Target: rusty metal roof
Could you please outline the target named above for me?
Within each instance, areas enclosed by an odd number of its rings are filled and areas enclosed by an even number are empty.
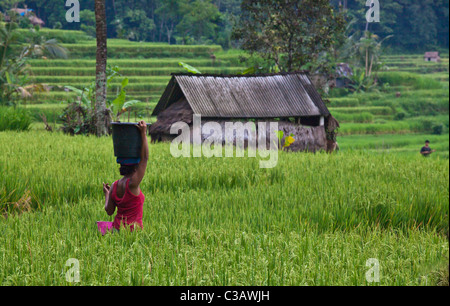
[[[281,74],[253,75],[210,75],[188,74],[174,74],[152,115],[156,116],[161,112],[184,96],[188,102],[195,114],[199,114],[203,117],[226,118],[269,118],[315,116],[326,116],[330,114],[324,102],[307,75],[303,73],[285,73]]]

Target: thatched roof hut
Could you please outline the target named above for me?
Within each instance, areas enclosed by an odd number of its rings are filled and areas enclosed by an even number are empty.
[[[178,136],[169,134],[172,124],[181,121],[191,125],[193,121],[193,115],[201,115],[202,119],[218,122],[223,126],[225,122],[236,121],[270,122],[276,120],[280,129],[287,135],[293,134],[296,140],[291,149],[296,151],[305,150],[313,151],[326,150],[329,146],[327,133],[333,133],[339,126],[338,122],[332,117],[324,102],[309,78],[305,73],[295,73],[270,74],[262,75],[211,75],[189,74],[174,74],[153,113],[159,119],[150,128],[150,133],[153,141],[170,141]],[[207,134],[201,137],[206,138]]]

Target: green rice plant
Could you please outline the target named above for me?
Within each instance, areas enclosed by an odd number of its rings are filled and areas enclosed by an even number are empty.
[[[339,133],[343,135],[366,134],[387,134],[398,133],[403,134],[417,132],[424,132],[423,124],[417,122],[395,121],[390,122],[376,123],[363,123],[365,124],[357,123],[347,123],[342,125]]]
[[[342,151],[351,150],[368,150],[380,153],[399,154],[407,158],[417,156],[425,140],[430,140],[432,148],[438,151],[433,156],[433,158],[439,157],[445,160],[449,158],[449,134],[441,135],[417,134],[383,134],[381,135],[355,135],[343,136],[339,138],[339,144]]]
[[[402,67],[404,68],[398,67],[393,67],[389,70],[393,71],[397,71],[413,73],[422,74],[430,74],[442,72],[448,72],[448,66],[437,65],[435,66],[428,66],[408,67]]]
[[[398,104],[404,109],[411,114],[417,116],[429,115],[433,116],[438,114],[449,113],[449,103],[447,98],[438,98],[418,97],[414,98],[412,97],[410,98],[399,99]]]
[[[25,105],[18,107],[27,111],[33,118],[35,122],[42,122],[42,115],[44,115],[48,122],[51,123],[60,122],[60,118],[59,118],[63,111],[65,105],[60,103],[54,103],[50,104]]]
[[[69,69],[61,67],[52,68],[46,67],[37,67],[32,69],[33,74],[39,76],[39,75],[50,76],[58,76],[62,75],[69,76],[95,76],[95,67],[69,68]],[[172,73],[183,72],[183,69],[179,67],[175,68],[170,67],[154,68],[129,68],[125,67],[120,69],[123,75],[130,76],[164,76],[162,75],[168,76]],[[242,71],[242,67],[204,67],[202,72],[207,73],[216,73],[231,74],[236,73]]]
[[[222,50],[220,46],[182,45],[169,45],[150,43],[135,43],[127,41],[123,42],[122,41],[108,40],[108,56],[112,58],[127,58],[134,57],[138,55],[147,58],[153,58],[158,57],[162,58],[167,57],[186,57],[186,55],[190,53],[196,56],[201,56],[205,57],[209,56],[211,52],[216,52]],[[78,58],[95,57],[96,47],[95,43],[88,43],[72,44],[63,44],[63,46],[67,48],[73,58]]]
[[[336,112],[334,111],[344,114],[352,114],[369,113],[373,115],[389,115],[393,113],[393,111],[391,107],[383,106],[361,106],[359,107],[349,107],[329,108],[331,112]]]
[[[232,66],[229,61],[220,59],[213,61],[208,58],[191,59],[177,58],[152,58],[150,59],[112,59],[107,62],[111,65],[116,65],[122,67],[136,67],[140,68],[145,67],[178,67],[178,61],[187,62],[196,67],[223,67]],[[34,67],[90,67],[95,66],[95,59],[82,59],[60,60],[47,60],[37,59],[35,60],[30,60],[30,64]]]
[[[50,104],[60,103],[64,101],[70,100],[75,98],[76,94],[72,92],[63,92],[51,91],[49,92],[37,93],[33,95],[34,96],[30,98],[26,101],[33,103],[34,104],[41,104],[52,103]]]
[[[407,91],[401,92],[401,97],[410,97],[415,98],[419,97],[438,98],[448,98],[449,96],[449,91],[444,88],[440,89],[442,90],[438,90],[434,89],[430,90],[425,89],[419,90]]]
[[[333,107],[353,107],[361,105],[358,98],[348,97],[344,97],[342,98],[333,98],[332,97],[330,106]]]
[[[431,75],[430,76],[430,77],[439,81],[444,82],[448,82],[449,80],[449,73],[435,73]]]
[[[323,163],[347,171],[358,168],[353,175],[358,176],[363,175],[366,179],[367,189],[370,185],[370,179],[379,180],[379,175],[384,174],[386,183],[390,182],[393,186],[385,186],[378,180],[379,193],[372,194],[365,194],[366,200],[372,196],[378,199],[380,193],[387,192],[384,188],[393,188],[396,175],[386,173],[392,163],[406,171],[418,171],[429,174],[438,171],[419,185],[427,184],[427,180],[435,179],[440,184],[449,184],[444,180],[449,177],[445,172],[445,162],[436,161],[422,170],[421,158],[417,159],[415,168],[410,165],[413,161],[394,156],[389,158],[367,155],[355,152],[330,159],[328,155],[319,154],[316,158],[312,155],[300,153],[296,154],[281,154],[280,166],[268,171],[250,171],[257,163],[257,159],[231,159],[231,167],[226,165],[222,159],[174,159],[170,155],[169,144],[151,146],[151,155],[153,152],[155,165],[163,159],[169,158],[172,164],[166,174],[150,175],[144,189],[149,193],[161,192],[166,193],[194,190],[208,190],[214,193],[238,189],[255,197],[255,193],[247,189],[242,190],[240,186],[252,185],[252,189],[281,187],[284,183],[296,187],[285,195],[291,195],[299,202],[303,201],[292,195],[300,189],[307,194],[300,195],[319,204],[323,194],[318,193],[314,196],[316,190],[327,187],[319,185],[314,188],[314,181],[323,179],[327,171],[317,172]],[[19,144],[26,140],[26,145],[9,148],[8,152],[1,155],[10,154],[21,148],[24,156],[3,169],[2,174],[11,172],[4,186],[19,190],[30,189],[37,198],[42,199],[41,205],[63,205],[67,201],[71,202],[86,196],[101,200],[101,193],[95,193],[97,181],[111,181],[118,176],[112,152],[111,138],[98,139],[78,137],[74,138],[56,134],[41,134],[36,138],[36,132],[18,135],[10,134],[1,134],[2,140],[7,143],[13,136]],[[51,155],[54,167],[77,169],[81,167],[80,171],[73,171],[72,176],[64,177],[58,172],[48,173],[49,177],[45,180],[41,177],[35,177],[29,174],[45,169],[46,165],[41,163],[21,169],[16,167],[24,159],[29,158],[27,154],[49,139],[53,139],[52,147],[44,147],[38,152],[33,152],[37,160]],[[306,173],[293,175],[294,172],[284,173],[279,171],[292,162],[302,162],[307,167],[312,167],[310,178]],[[437,186],[425,191],[438,201],[429,202],[441,203],[448,191]],[[332,204],[345,199],[349,195],[336,191],[335,195],[328,194],[331,190],[323,189]],[[322,229],[340,227],[347,228],[345,218],[319,225]],[[353,179],[345,177],[331,185],[333,189],[342,190],[351,187],[346,185]],[[418,221],[393,218],[391,225],[411,224]],[[201,165],[206,166],[197,176],[185,176],[190,170]],[[444,215],[428,225],[443,229]],[[94,163],[89,161],[93,158],[80,152],[94,150],[99,154]],[[359,215],[354,224],[368,222],[365,215]],[[330,206],[336,213],[349,208],[338,206]],[[216,173],[207,172],[207,165],[219,169]],[[263,194],[250,201],[255,204],[261,201],[264,196]],[[175,175],[172,170],[187,166],[185,170]],[[368,166],[368,160],[378,164],[375,170]],[[69,163],[66,152],[72,152],[74,160]],[[445,205],[438,204],[433,210],[445,210]],[[67,188],[63,190],[53,189],[64,183]],[[420,213],[420,206],[408,214]],[[296,208],[307,212],[310,206]],[[105,173],[103,177],[97,177],[92,173]],[[297,220],[290,220],[290,226],[295,226]],[[76,184],[75,182],[84,180],[86,184]],[[403,202],[398,198],[399,202],[409,206],[410,202]],[[361,204],[357,201],[350,205],[362,205],[365,200]],[[27,177],[29,181],[21,181],[21,177]],[[423,212],[425,220],[429,212]],[[249,171],[239,171],[243,167]],[[281,206],[281,198],[276,201]],[[420,188],[415,191],[407,190],[411,192],[419,192]],[[390,195],[395,198],[402,195]],[[432,214],[437,218],[441,214]],[[388,200],[387,204],[396,201]],[[316,207],[318,213],[321,207]],[[269,181],[272,185],[265,185]],[[93,168],[88,171],[86,167]],[[290,205],[286,202],[283,206]]]
[[[35,80],[43,83],[57,85],[57,84],[80,83],[88,83],[93,80],[91,76],[79,76],[77,77],[64,75],[60,76],[44,76],[40,75],[33,78]],[[127,78],[130,80],[130,83],[168,83],[170,80],[170,76],[131,76]],[[119,80],[114,80],[110,83],[120,84]]]
[[[438,81],[432,78],[425,76],[413,73],[403,72],[382,72],[378,74],[378,79],[380,83],[388,83],[392,86],[399,85],[410,85],[417,89],[442,89],[442,84]]]
[[[33,97],[27,100],[29,104],[27,105],[34,105],[38,107],[41,105],[48,105],[46,104],[57,105],[69,101],[73,101],[77,96],[74,92],[56,91],[51,91],[53,92],[35,94]],[[129,91],[129,96],[133,99],[141,100],[146,102],[148,98],[148,103],[154,103],[158,102],[161,96],[161,92],[159,90],[153,93],[149,92],[138,92],[134,93]],[[115,95],[115,92],[109,91],[107,97],[108,99],[112,99]]]
[[[374,121],[374,117],[372,113],[366,112],[357,113],[351,114],[345,113],[341,113],[337,111],[333,111],[333,116],[341,123],[353,122],[356,123],[371,123]]]
[[[57,40],[61,43],[68,44],[76,44],[87,40],[94,41],[94,39],[86,34],[86,33],[82,31],[68,30],[50,29],[46,28],[41,28],[39,31],[41,35],[42,35],[48,38],[53,38]],[[31,35],[30,31],[27,29],[19,29],[20,37],[21,41],[25,42]]]
[[[167,58],[174,57],[193,58],[198,57],[209,58],[211,53],[221,53],[222,47],[215,45],[171,45],[160,43],[148,43],[134,42],[117,39],[108,39],[108,58],[121,58],[125,59],[136,58]],[[49,34],[54,34],[57,39],[64,42],[62,45],[68,49],[72,59],[91,59],[95,58],[96,46],[95,40],[86,40],[86,34],[82,32],[75,32],[71,35],[65,35],[65,31],[56,31]],[[84,38],[80,38],[80,35],[84,35]],[[77,39],[84,39],[79,41]]]
[[[24,109],[18,108],[0,106],[0,131],[25,131],[29,130],[32,122],[32,118],[28,111]]]
[[[387,121],[371,123],[343,123],[339,131],[340,135],[369,134],[390,134],[399,133],[403,134],[410,133],[431,133],[434,125],[443,124],[443,126],[448,127],[448,115],[442,115],[440,116],[429,116],[408,118],[407,120],[397,121]]]
[[[359,102],[360,106],[367,105],[371,104],[371,102],[381,100],[385,100],[388,95],[388,94],[375,91],[375,92],[356,93],[346,96],[346,98],[357,99]]]
[[[433,285],[431,276],[448,264],[449,245],[445,234],[448,229],[449,167],[448,160],[437,158],[424,159],[418,154],[391,154],[352,149],[346,147],[359,142],[355,138],[339,141],[342,149],[338,154],[311,154],[279,152],[278,166],[272,169],[260,169],[256,158],[175,158],[171,156],[169,144],[150,144],[149,170],[140,187],[146,196],[144,207],[144,230],[131,233],[124,231],[102,237],[97,231],[96,221],[109,220],[103,209],[102,181],[111,182],[120,178],[113,154],[112,138],[78,137],[32,131],[28,133],[0,132],[0,143],[13,144],[0,151],[0,217],[0,258],[0,285],[11,285],[272,285]],[[377,258],[382,266],[380,283],[368,283],[365,277],[368,270],[366,263],[369,258]],[[80,264],[80,283],[67,283],[66,276],[68,258],[76,258]],[[20,214],[14,212],[14,207],[22,207],[27,203],[36,211]],[[421,140],[426,135],[411,136],[405,146]],[[445,142],[445,136],[433,136],[431,140]],[[295,168],[294,164],[302,164],[302,172]],[[401,134],[391,141],[401,141]]]
[[[339,139],[339,142],[343,150],[358,149],[396,148],[401,149],[413,149],[415,155],[426,140],[430,140],[433,148],[437,148],[438,151],[449,151],[449,134],[443,135],[419,134],[404,134],[400,135],[396,134],[385,134],[383,135],[356,135],[344,136]]]

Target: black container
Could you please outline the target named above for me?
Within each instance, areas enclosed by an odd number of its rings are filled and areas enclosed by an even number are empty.
[[[114,155],[119,158],[139,158],[141,154],[142,140],[140,132],[137,127],[137,123],[112,123],[112,134],[114,149]]]

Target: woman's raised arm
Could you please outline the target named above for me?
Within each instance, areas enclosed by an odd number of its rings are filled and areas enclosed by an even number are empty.
[[[140,121],[137,127],[140,131],[141,135],[142,145],[141,154],[141,158],[136,171],[131,178],[129,183],[129,187],[132,191],[136,191],[135,194],[139,193],[139,186],[142,180],[145,175],[147,165],[149,157],[149,150],[147,138],[147,125],[144,121]]]

